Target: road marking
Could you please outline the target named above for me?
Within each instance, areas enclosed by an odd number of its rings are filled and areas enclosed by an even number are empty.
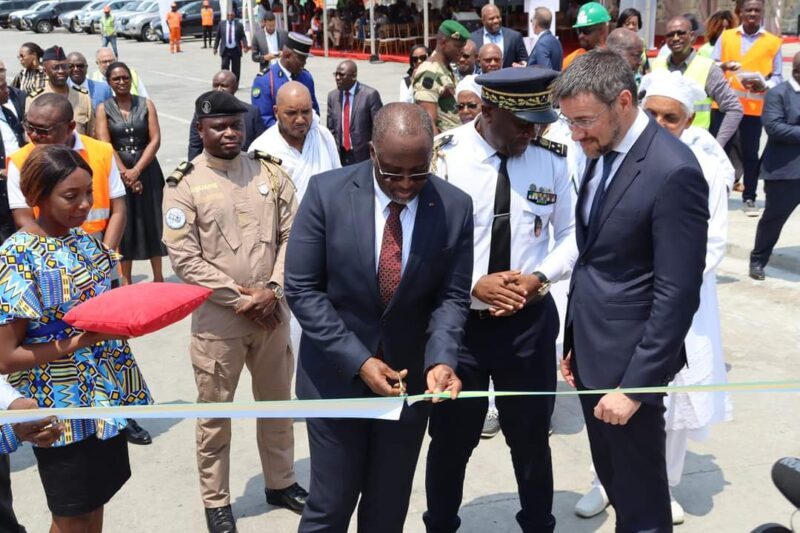
[[[165,113],[159,111],[158,114],[159,117],[165,117],[172,120],[185,124],[189,124],[192,122],[191,121],[184,118],[172,115]]]

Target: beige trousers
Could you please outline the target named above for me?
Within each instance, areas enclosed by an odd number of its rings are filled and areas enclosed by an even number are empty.
[[[240,375],[245,363],[252,376],[252,389],[255,400],[291,400],[291,383],[293,372],[293,357],[289,345],[289,323],[285,321],[276,330],[259,332],[235,339],[213,340],[192,336],[190,351],[198,393],[198,402],[232,402]],[[230,464],[231,419],[197,419],[196,446],[202,500],[206,509],[230,505],[229,471]],[[257,419],[257,442],[266,488],[282,490],[295,482],[294,468],[294,439],[292,419]]]

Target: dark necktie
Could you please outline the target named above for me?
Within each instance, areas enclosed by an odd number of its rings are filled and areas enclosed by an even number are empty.
[[[500,158],[500,166],[498,172],[496,187],[490,249],[488,273],[506,271],[510,270],[511,237],[510,214],[510,181],[507,169],[507,156],[497,152],[496,156]]]
[[[345,101],[343,111],[343,122],[342,135],[343,139],[342,143],[344,150],[349,152],[352,147],[351,143],[350,128],[350,95],[349,91],[345,91]]]
[[[590,211],[587,229],[590,229],[596,221],[602,208],[602,205],[606,196],[606,185],[611,172],[612,165],[619,153],[614,151],[611,151],[603,156],[603,167],[601,180],[597,189],[595,192]]]
[[[383,235],[378,267],[378,280],[380,296],[384,306],[388,304],[400,283],[402,270],[402,245],[403,239],[400,215],[405,206],[392,201],[388,206],[390,211],[385,224]]]
[[[227,46],[230,47],[234,47],[233,32],[233,23],[229,21],[227,25],[228,33],[228,41]]]

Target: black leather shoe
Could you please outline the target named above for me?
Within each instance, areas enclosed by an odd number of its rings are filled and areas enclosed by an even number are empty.
[[[209,532],[210,533],[236,533],[237,529],[230,505],[216,508],[206,508],[205,510],[206,520]]]
[[[752,279],[756,280],[761,281],[765,280],[764,266],[757,264],[750,264],[749,271],[749,275]]]
[[[266,500],[269,505],[277,506],[286,508],[301,515],[309,493],[297,483],[294,484],[282,490],[265,489],[266,496]]]
[[[125,429],[126,438],[129,443],[139,445],[148,445],[152,443],[152,438],[148,431],[144,429],[133,419],[128,419],[128,423]]]

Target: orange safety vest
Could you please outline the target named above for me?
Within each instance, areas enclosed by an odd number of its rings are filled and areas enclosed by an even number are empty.
[[[774,57],[780,49],[783,41],[778,37],[769,33],[762,34],[753,44],[744,56],[741,55],[742,36],[738,28],[723,31],[721,38],[721,62],[735,61],[741,63],[741,69],[737,71],[728,71],[724,74],[728,79],[732,89],[739,98],[744,110],[744,114],[750,116],[761,116],[766,93],[756,93],[750,92],[744,87],[736,76],[736,72],[760,72],[766,79],[772,74]]]
[[[91,234],[105,231],[111,214],[111,206],[109,178],[114,160],[114,151],[112,145],[80,134],[84,149],[77,151],[89,165],[92,170],[93,203],[86,220],[81,227],[85,232]],[[32,151],[35,147],[34,143],[29,143],[22,148],[12,154],[8,158],[20,172],[23,165]],[[38,216],[38,208],[34,207],[34,216]]]
[[[564,60],[562,70],[566,69],[576,58],[588,52],[583,48],[578,48],[567,56]]]
[[[169,29],[180,29],[182,16],[179,12],[175,11],[169,11],[166,16],[166,21]]]
[[[210,7],[205,7],[201,9],[201,25],[206,27],[213,26],[214,14],[214,10]]]

